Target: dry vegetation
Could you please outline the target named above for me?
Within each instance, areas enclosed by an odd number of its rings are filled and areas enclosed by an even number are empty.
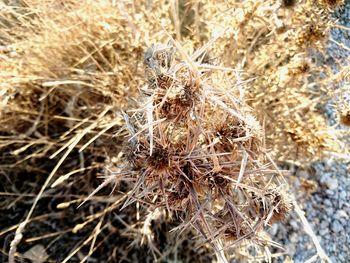
[[[339,111],[339,124],[350,126],[349,108],[344,98],[347,90],[333,88],[338,82],[349,78],[349,68],[344,67],[336,76],[322,59],[329,28],[334,25],[329,13],[342,1],[219,1],[215,4],[211,1],[75,1],[21,0],[0,2],[0,154],[1,158],[0,173],[0,262],[6,262],[9,257],[24,263],[31,249],[44,245],[43,262],[199,262],[225,261],[233,257],[243,260],[253,256],[249,252],[253,246],[262,261],[278,255],[270,252],[270,247],[277,247],[278,252],[284,251],[263,231],[274,222],[284,220],[292,206],[292,200],[283,175],[274,162],[305,166],[330,154],[347,155],[345,136],[328,125],[321,106],[333,98]]]

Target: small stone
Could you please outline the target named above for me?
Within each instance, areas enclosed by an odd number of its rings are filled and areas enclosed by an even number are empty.
[[[328,196],[333,196],[334,195],[334,191],[330,189],[328,189],[327,188],[326,193]]]
[[[299,240],[298,235],[297,233],[292,233],[290,237],[290,241],[293,243],[298,243],[298,238]]]
[[[331,255],[330,258],[331,262],[337,262],[338,259],[334,256]]]
[[[341,219],[339,218],[343,218],[348,219],[349,217],[349,215],[343,210],[338,210],[336,213],[336,218]]]
[[[319,201],[320,203],[322,199],[321,198],[319,195],[315,195],[313,196],[314,200],[318,203]]]
[[[322,220],[321,225],[320,223],[320,228],[323,229],[328,228],[328,222],[326,220]]]
[[[286,251],[288,255],[292,258],[293,258],[296,251],[296,248],[294,244],[289,244],[285,246]]]
[[[323,184],[327,182],[326,181],[330,179],[330,174],[328,173],[323,173],[320,178],[320,182]]]
[[[328,235],[329,231],[328,232],[328,228],[323,228],[325,229],[321,229],[319,232],[320,236],[324,237]]]
[[[337,187],[338,189],[338,180],[334,178],[330,178],[326,180],[325,183],[328,188],[332,190],[336,189]]]
[[[347,197],[347,193],[345,191],[341,191],[339,194],[339,198],[345,201]]]
[[[329,199],[325,199],[323,202],[325,206],[329,207],[333,207],[332,203]]]
[[[348,224],[348,219],[347,219],[342,218],[338,219],[343,226],[347,226]]]
[[[298,224],[295,220],[291,220],[290,223],[291,227],[292,225],[293,230],[295,230],[295,231],[299,229],[300,228]]]
[[[331,246],[332,251],[335,251],[333,252],[337,251],[337,244],[333,243]]]
[[[314,244],[309,242],[307,243],[306,244],[306,248],[307,250],[311,250],[314,246]],[[306,241],[302,242],[305,243],[305,242]]]
[[[333,232],[336,233],[338,233],[342,231],[343,229],[342,225],[340,224],[338,220],[334,220],[331,227]]]
[[[334,217],[334,211],[333,207],[329,206],[331,207],[327,207],[326,210],[326,211],[328,218],[329,221],[333,215]]]

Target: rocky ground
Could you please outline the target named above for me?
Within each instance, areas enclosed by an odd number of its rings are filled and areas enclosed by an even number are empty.
[[[305,215],[321,243],[322,247],[333,262],[350,262],[350,226],[349,222],[350,208],[350,177],[347,164],[333,161],[315,163],[312,168],[313,173],[307,172],[302,170],[296,171],[297,175],[302,178],[305,177],[317,183],[317,190],[308,196],[302,195],[297,196],[298,200],[306,200],[302,202]],[[296,214],[292,214],[290,218],[286,224],[275,225],[272,229],[272,233],[276,238],[275,240],[283,244],[286,250],[287,256],[295,262],[305,262],[317,253],[314,245],[308,235],[306,234],[300,221]],[[296,189],[300,181],[294,184]]]
[[[331,158],[323,162],[315,163],[308,171],[295,169],[294,173],[300,178],[294,185],[294,189],[299,189],[301,183],[304,178],[312,181],[316,183],[316,191],[312,192],[308,195],[300,195],[295,191],[300,204],[302,204],[305,215],[312,227],[326,253],[334,263],[343,262],[350,262],[350,178],[349,163]],[[305,262],[317,253],[314,245],[309,237],[304,230],[297,215],[292,214],[287,223],[274,226],[271,230],[274,240],[280,242],[285,247],[287,256],[280,261],[288,259],[294,262]],[[344,64],[349,62],[350,55],[350,51],[335,42],[341,43],[350,48],[350,30],[335,28],[332,31],[331,38],[337,42],[329,41],[326,60],[330,63],[341,60]],[[334,14],[340,24],[350,28],[350,1],[347,1],[344,7]],[[329,119],[330,125],[334,124],[333,120],[337,117],[333,106],[335,102],[331,102],[326,106],[325,113]],[[349,83],[341,83],[341,85],[349,85]],[[337,127],[340,129],[346,129],[343,127]]]

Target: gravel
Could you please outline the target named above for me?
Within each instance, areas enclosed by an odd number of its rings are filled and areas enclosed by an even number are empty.
[[[339,61],[343,61],[345,64],[350,55],[350,51],[345,49],[341,47],[336,43],[330,40],[327,50],[330,59]],[[350,47],[350,31],[339,28],[333,28],[331,31],[331,39],[346,46],[346,47]],[[335,18],[339,21],[338,24],[348,27],[350,27],[350,1],[346,0],[344,7],[340,9],[334,14]]]
[[[350,177],[348,169],[348,164],[334,160],[326,164],[323,162],[315,163],[313,166],[315,173],[308,176],[311,180],[318,182],[319,186],[316,192],[307,197],[299,197],[299,204],[303,205],[303,209],[306,213],[305,215],[312,227],[324,250],[334,263],[341,262],[350,262],[350,224],[349,220],[350,210]],[[270,233],[274,235],[274,240],[282,244],[288,257],[296,263],[300,262],[304,262],[316,254],[315,248],[309,237],[304,230],[297,215],[293,213],[289,218],[288,222],[280,224],[274,227]],[[337,188],[328,187],[327,180],[335,178],[339,184]],[[324,184],[320,181],[326,177],[329,177]],[[283,262],[285,258],[281,258],[279,262]]]

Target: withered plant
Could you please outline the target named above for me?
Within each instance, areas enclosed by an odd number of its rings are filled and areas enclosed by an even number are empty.
[[[118,162],[118,154],[121,150],[121,137],[117,135],[123,120],[115,113],[128,106],[137,93],[137,89],[143,82],[144,73],[141,61],[148,38],[157,39],[154,33],[161,30],[161,25],[145,13],[167,14],[167,6],[139,1],[132,5],[126,1],[84,1],[20,0],[16,1],[1,1],[0,6],[0,153],[1,163],[0,170],[1,206],[0,261],[5,262],[22,258],[26,251],[42,243],[50,260],[60,262],[81,260],[80,253],[91,259],[97,257],[100,262],[121,261],[129,255],[136,255],[145,248],[128,245],[143,235],[137,232],[131,241],[125,225],[142,225],[136,218],[136,209],[132,208],[119,217],[123,222],[117,221],[112,211],[121,207],[109,199],[107,190],[105,199],[93,199],[83,208],[76,210],[77,204],[98,186],[97,176],[106,176],[108,163]],[[118,243],[119,251],[114,251],[114,242]],[[139,212],[139,217],[144,218],[146,213]]]
[[[349,66],[328,80],[329,65],[308,55],[323,51],[332,22],[329,18],[330,12],[339,1],[195,1],[191,0],[165,1],[112,1],[6,0],[0,2],[0,174],[0,226],[0,262],[22,260],[27,252],[37,245],[43,245],[48,257],[47,261],[152,262],[156,259],[171,262],[212,262],[213,258],[207,244],[198,249],[198,243],[212,244],[219,258],[229,257],[233,247],[240,247],[234,256],[249,256],[247,247],[255,244],[265,251],[265,244],[274,244],[263,232],[265,225],[283,219],[288,211],[290,201],[281,184],[282,180],[266,153],[265,146],[276,160],[296,162],[306,166],[309,161],[322,158],[326,151],[339,151],[337,140],[320,111],[320,104],[329,99],[329,88],[340,79],[349,78]],[[166,41],[164,28],[188,50],[196,52],[189,57],[180,49],[168,45],[156,46],[145,53],[147,82],[137,110],[131,111],[145,81],[141,60],[149,43]],[[101,183],[95,178],[112,174],[126,181],[105,189],[78,209],[75,208]],[[339,122],[349,126],[349,104],[339,98]],[[265,129],[266,141],[260,126],[252,115],[252,111]],[[211,38],[218,40],[196,51]],[[333,91],[331,95],[343,97],[344,91]],[[123,144],[127,131],[131,136],[130,142]],[[174,54],[180,51],[185,61]],[[129,113],[120,116],[120,109]],[[202,239],[193,238],[199,232]],[[169,232],[176,226],[180,231]],[[115,181],[111,175],[106,182]],[[109,196],[113,188],[116,194]]]
[[[215,250],[220,260],[225,259],[229,248],[236,247],[244,241],[248,241],[256,245],[265,246],[270,242],[259,235],[264,228],[274,222],[283,220],[290,209],[291,204],[283,186],[283,180],[269,159],[264,147],[263,130],[255,118],[250,107],[245,103],[244,84],[233,78],[229,78],[221,67],[212,69],[207,65],[195,61],[205,50],[201,49],[189,57],[177,44],[177,50],[182,55],[183,61],[176,55],[175,48],[170,45],[157,45],[146,51],[145,60],[148,83],[142,90],[143,94],[139,109],[132,111],[131,117],[125,115],[126,125],[130,134],[126,165],[116,177],[120,180],[133,180],[134,186],[124,206],[126,207],[136,201],[148,204],[151,209],[164,209],[175,217],[181,215],[182,224],[177,227],[178,230],[193,227],[201,234],[204,242],[209,242]]]

